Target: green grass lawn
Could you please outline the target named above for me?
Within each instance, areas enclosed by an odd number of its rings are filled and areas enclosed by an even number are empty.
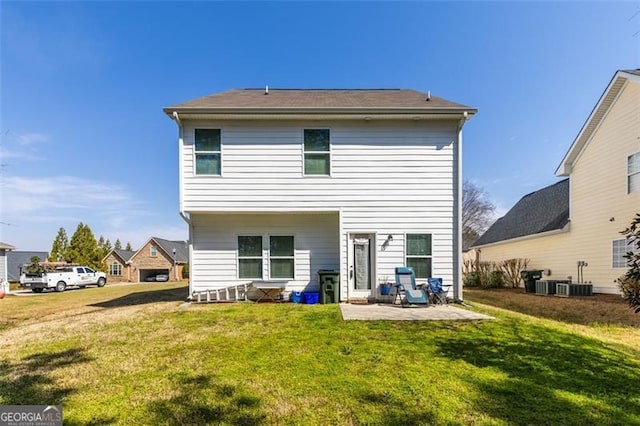
[[[498,318],[491,322],[424,322],[342,321],[338,305],[250,304],[193,305],[187,308],[179,307],[187,288],[172,283],[79,290],[31,297],[8,297],[0,301],[0,404],[63,404],[65,424],[435,424],[627,425],[640,424],[640,355],[633,343],[617,343],[593,335],[568,324],[479,305],[475,308]]]

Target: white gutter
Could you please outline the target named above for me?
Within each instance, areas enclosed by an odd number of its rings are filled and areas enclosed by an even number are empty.
[[[468,113],[465,111],[458,125],[457,132],[457,174],[457,179],[456,226],[457,230],[456,239],[454,246],[456,251],[455,256],[456,261],[454,265],[454,278],[456,282],[454,286],[454,300],[462,301],[462,251],[462,201],[463,193],[462,189],[463,185],[462,162],[462,144],[463,140],[462,133],[462,129],[465,123],[469,118]]]
[[[186,223],[190,225],[191,221],[189,216],[184,212],[183,203],[184,184],[183,180],[183,126],[177,111],[173,111],[172,118],[176,123],[178,127],[179,131],[179,144],[178,148],[179,160],[179,213],[182,218]]]

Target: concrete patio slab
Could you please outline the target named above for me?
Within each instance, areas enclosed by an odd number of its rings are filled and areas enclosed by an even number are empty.
[[[445,320],[493,320],[493,317],[453,306],[454,305],[431,305],[427,307],[418,307],[410,306],[403,309],[400,305],[388,304],[351,304],[341,303],[340,307],[342,314],[344,320],[375,320],[408,321]]]

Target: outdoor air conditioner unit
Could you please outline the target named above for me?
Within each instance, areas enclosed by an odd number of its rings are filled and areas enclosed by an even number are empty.
[[[562,283],[558,282],[556,288],[556,295],[561,297],[582,296],[593,296],[593,284],[584,284]]]

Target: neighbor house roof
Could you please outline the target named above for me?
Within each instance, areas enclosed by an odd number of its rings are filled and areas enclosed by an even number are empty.
[[[565,179],[554,184],[524,196],[509,211],[506,215],[499,219],[471,246],[477,248],[482,246],[503,241],[554,231],[562,230],[569,223],[569,179]]]
[[[165,113],[172,117],[174,112],[191,114],[200,113],[284,113],[289,112],[324,113],[362,113],[367,112],[372,114],[383,113],[459,113],[475,114],[476,109],[425,93],[404,89],[268,89],[235,89],[206,96],[165,108]]]
[[[556,176],[568,176],[571,172],[575,162],[608,112],[620,93],[628,82],[633,82],[640,83],[640,69],[635,70],[623,70],[617,71],[584,124],[556,171]]]
[[[7,267],[8,281],[15,282],[19,281],[20,275],[20,267],[31,262],[31,258],[36,257],[40,258],[41,261],[46,261],[48,258],[48,252],[32,251],[12,251],[7,253]]]
[[[184,241],[176,241],[168,240],[156,237],[151,237],[144,245],[129,258],[129,262],[145,247],[151,242],[154,242],[160,250],[162,250],[168,258],[173,259],[173,250],[176,249],[175,259],[176,263],[187,263],[189,260],[189,252],[187,243]]]
[[[15,247],[11,245],[1,242],[0,243],[0,249],[3,249],[9,251],[9,250],[13,250]]]
[[[156,241],[160,248],[172,258],[173,249],[177,250],[176,251],[175,261],[179,263],[184,263],[188,262],[189,255],[187,242],[183,241],[172,241],[154,237],[152,239]]]
[[[133,251],[120,249],[112,249],[106,257],[105,255],[105,259],[111,254],[113,254],[119,258],[125,263],[137,252]]]

